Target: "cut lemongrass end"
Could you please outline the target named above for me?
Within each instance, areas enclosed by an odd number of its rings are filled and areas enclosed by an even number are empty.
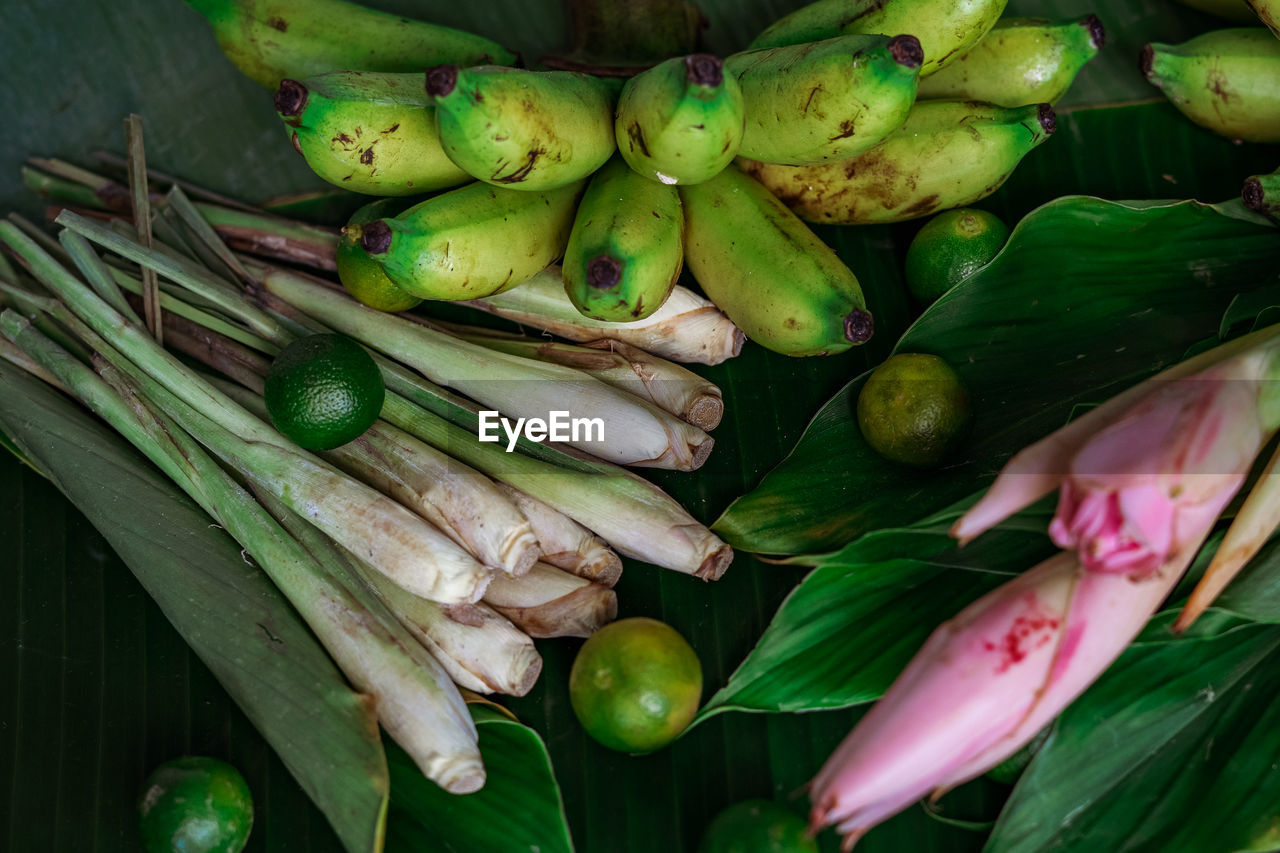
[[[294,222],[266,214],[248,212],[210,203],[196,202],[194,207],[232,249],[261,257],[283,261],[329,272],[336,270],[336,253],[339,241],[338,233],[333,230]]]
[[[465,327],[447,326],[447,330],[465,340],[497,351],[557,364],[587,373],[606,383],[639,397],[699,428],[709,430],[717,426],[723,415],[722,393],[716,385],[681,366],[619,341],[596,341],[589,346],[521,337],[492,335]]]
[[[524,422],[542,422],[542,439],[561,440],[568,445],[616,464],[695,471],[705,460],[714,443],[705,432],[648,403],[572,368],[494,351],[405,319],[364,307],[347,295],[304,276],[284,270],[270,270],[260,280],[265,289],[333,329],[342,332],[414,368],[434,382],[451,387],[510,419]],[[553,432],[557,411],[563,418],[565,437],[560,439]],[[499,436],[504,427],[495,415],[490,429]]]
[[[483,694],[498,693],[517,696],[526,695],[536,682],[542,668],[542,660],[529,636],[512,625],[510,621],[483,603],[447,608],[410,594],[390,583],[379,573],[355,561],[356,567],[389,608],[422,645],[430,651],[459,686]],[[465,612],[465,618],[455,618],[449,614],[459,610]]]
[[[539,563],[524,577],[495,579],[486,591],[484,601],[533,638],[548,638],[568,636],[587,637],[617,617],[617,598],[613,590],[544,563]]]
[[[498,487],[508,496],[529,521],[543,552],[542,561],[578,576],[608,587],[614,586],[623,572],[622,561],[610,547],[592,532],[562,513],[510,485],[499,483]]]
[[[465,304],[483,311],[578,342],[614,339],[676,362],[715,365],[739,354],[745,341],[745,334],[708,300],[681,286],[676,286],[660,309],[645,320],[626,323],[596,321],[581,315],[566,295],[560,268],[552,265],[518,288]]]

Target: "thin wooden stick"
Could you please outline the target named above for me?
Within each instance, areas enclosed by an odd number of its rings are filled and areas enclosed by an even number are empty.
[[[134,223],[140,243],[149,250],[153,247],[150,203],[141,117],[132,113],[126,120],[126,136],[129,155],[129,180],[133,205]],[[141,270],[142,274],[144,313],[147,327],[158,344],[163,344],[163,325],[161,319],[160,294],[156,272],[144,265]]]

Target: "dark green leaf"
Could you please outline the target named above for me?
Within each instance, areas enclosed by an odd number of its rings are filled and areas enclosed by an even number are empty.
[[[387,748],[393,793],[388,853],[434,850],[462,853],[536,850],[542,853],[573,853],[560,794],[545,745],[535,731],[484,705],[471,705],[471,710],[479,731],[480,745],[488,776],[484,789],[474,794],[462,796],[449,795],[423,777],[410,758],[397,747]]]
[[[986,848],[989,853],[1119,850],[1272,851],[1280,842],[1280,705],[1274,699],[1280,688],[1280,628],[1245,625],[1214,636],[1134,645],[1111,667],[1103,678],[1062,715],[1053,733],[1017,785]]]
[[[88,417],[62,395],[4,362],[0,364],[0,423],[13,440],[97,526],[188,643],[231,694],[324,812],[349,851],[373,851],[381,831],[389,780],[371,703],[350,689],[322,648],[269,580],[243,559],[240,547],[183,494],[114,433]],[[30,849],[48,830],[34,825],[22,849]]]
[[[996,472],[1008,455],[1065,423],[1075,405],[1099,401],[1182,357],[1188,346],[1216,332],[1224,310],[1236,295],[1272,283],[1280,272],[1280,230],[1224,215],[1213,207],[1191,202],[1131,205],[1070,196],[1045,205],[1021,221],[999,256],[932,306],[903,336],[895,351],[933,353],[946,359],[960,374],[972,394],[975,414],[972,437],[956,462],[938,472],[916,472],[882,459],[863,440],[853,411],[864,376],[852,381],[819,411],[792,454],[753,491],[734,503],[714,526],[736,547],[764,553],[810,553],[835,547],[877,527],[908,522],[959,499]]]

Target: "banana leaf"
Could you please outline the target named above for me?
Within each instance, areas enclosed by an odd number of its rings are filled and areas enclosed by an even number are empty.
[[[1243,218],[1238,201],[1217,207],[1196,202],[1108,202],[1092,197],[1068,196],[1042,206],[1021,220],[998,256],[927,309],[898,342],[895,352],[925,352],[940,356],[956,369],[971,394],[974,415],[971,436],[957,459],[938,471],[919,472],[881,458],[863,439],[856,420],[856,400],[866,374],[852,381],[822,407],[791,454],[754,490],[733,503],[713,527],[736,548],[774,554],[815,553],[835,547],[873,529],[943,508],[991,478],[1008,456],[1065,423],[1076,405],[1095,403],[1182,358],[1190,346],[1217,332],[1224,312],[1237,296],[1271,286],[1280,272],[1280,231],[1261,219]]]
[[[48,477],[95,524],[184,639],[228,691],[323,812],[348,851],[377,851],[383,831],[390,782],[371,701],[349,688],[334,664],[271,581],[244,558],[241,548],[197,506],[112,431],[89,417],[60,394],[9,364],[0,362],[0,427]],[[12,758],[14,773],[37,771],[45,756],[18,743]],[[143,778],[122,779],[116,789],[127,797],[137,796]],[[80,566],[67,579],[91,585],[96,566]]]

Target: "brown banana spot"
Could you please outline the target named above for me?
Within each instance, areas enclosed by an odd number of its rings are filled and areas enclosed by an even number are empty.
[[[280,17],[270,17],[266,22],[268,26],[282,33],[287,32],[289,25],[285,19]]]
[[[627,131],[634,148],[638,147],[642,154],[647,157],[650,156],[644,137],[643,131],[638,122],[633,121]]]

